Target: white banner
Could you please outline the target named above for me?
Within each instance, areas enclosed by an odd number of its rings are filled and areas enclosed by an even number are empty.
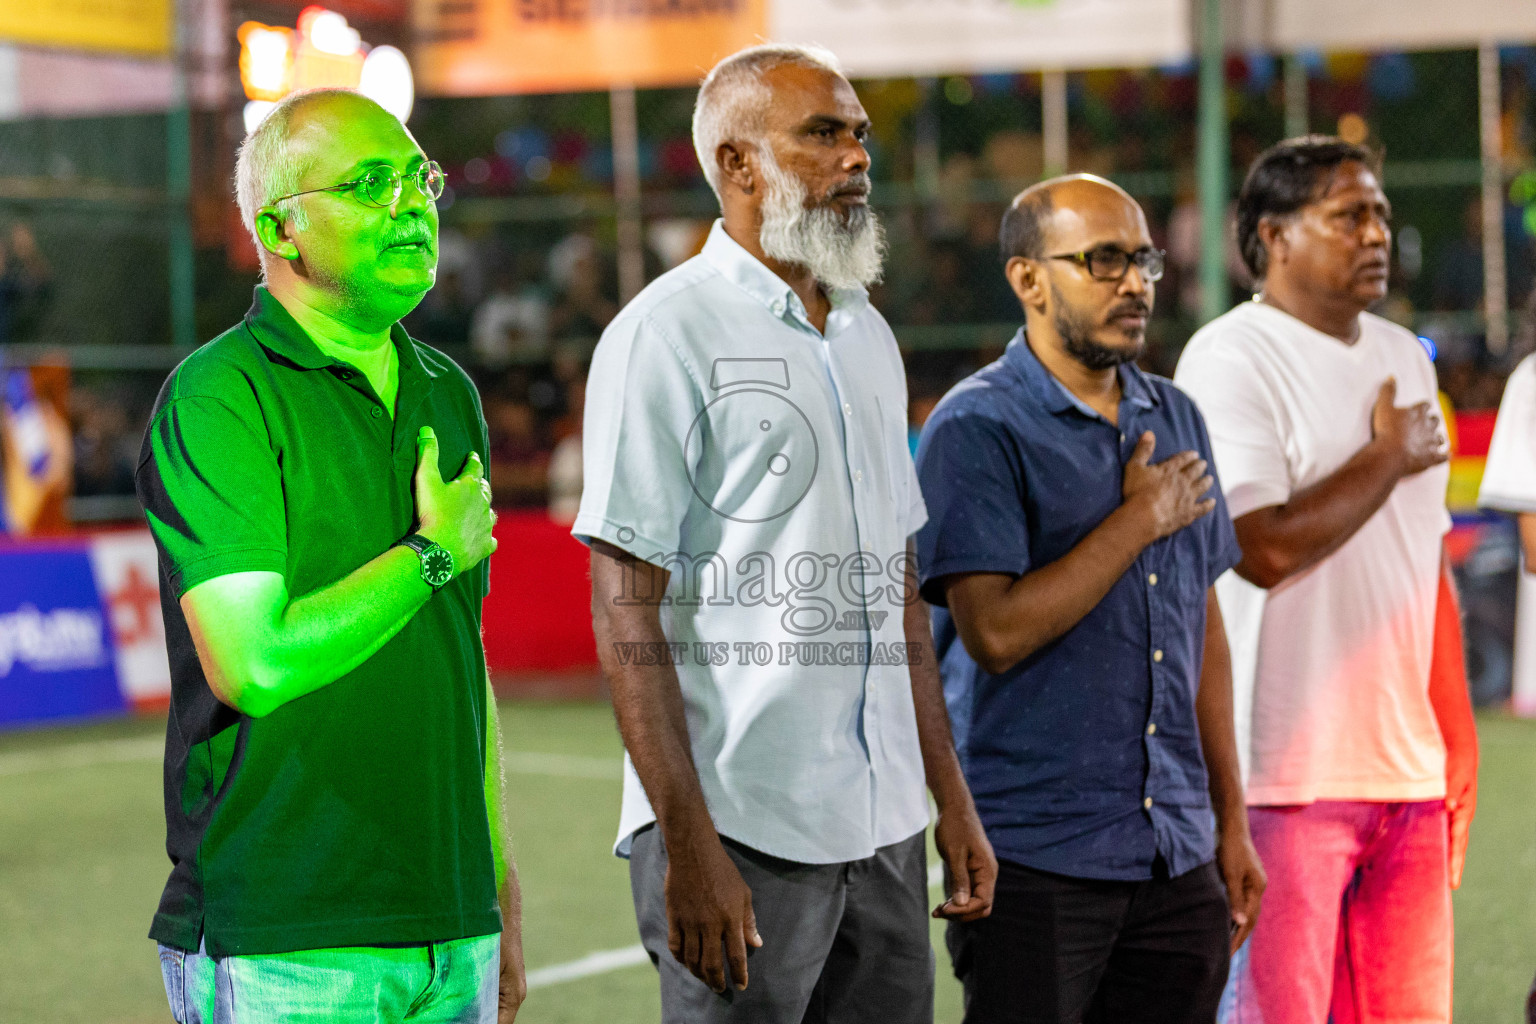
[[[1454,4],[1441,0],[1273,0],[1271,43],[1281,50],[1312,48],[1328,50],[1415,50],[1474,47],[1484,42],[1515,44],[1536,41],[1536,0],[1458,0]]]
[[[775,41],[824,45],[838,55],[850,75],[858,77],[929,75],[1148,66],[1182,61],[1192,53],[1192,17],[1189,0],[773,0],[770,6],[770,33]]]
[[[171,685],[165,632],[159,597],[157,550],[148,529],[98,534],[91,539],[90,559],[98,590],[112,624],[118,682],[124,697],[134,706],[153,705],[169,700]]]

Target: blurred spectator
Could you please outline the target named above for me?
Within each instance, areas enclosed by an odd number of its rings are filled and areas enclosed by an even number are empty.
[[[75,496],[130,495],[134,493],[134,469],[140,441],[130,424],[127,411],[120,402],[95,390],[76,387],[71,395],[74,461],[74,492]]]
[[[493,490],[493,503],[498,507],[535,507],[545,505],[547,498],[547,481],[550,453],[540,434],[537,416],[533,407],[525,398],[502,391],[488,396],[484,406],[490,437],[490,478]]]
[[[32,335],[40,322],[52,292],[52,272],[38,247],[33,233],[27,224],[18,222],[12,225],[6,238],[0,241],[0,344],[15,343]]]
[[[966,244],[969,251],[968,269],[975,298],[975,323],[1021,323],[1023,315],[1020,303],[1006,279],[999,248],[999,229],[1005,207],[1001,204],[973,203],[966,224]]]
[[[558,439],[549,460],[548,471],[548,508],[550,517],[559,523],[568,524],[574,522],[579,507],[583,483],[582,442],[581,429],[585,392],[585,374],[569,381],[566,388],[566,412],[556,427]]]
[[[444,269],[440,268],[436,285],[427,295],[421,305],[408,317],[408,325],[413,335],[425,343],[438,347],[446,345],[464,345],[469,339],[474,308],[465,287],[463,271],[456,268]]]
[[[917,325],[949,325],[975,322],[977,302],[970,288],[973,272],[967,247],[957,239],[931,243],[923,260],[925,284],[911,299],[902,322]],[[996,267],[997,276],[1002,277],[1001,268]]]
[[[1472,310],[1482,308],[1483,297],[1482,209],[1480,199],[1473,199],[1464,207],[1461,235],[1444,243],[1436,263],[1432,292],[1434,308],[1438,310]]]
[[[550,255],[550,277],[557,295],[552,318],[554,336],[565,339],[596,339],[618,312],[618,306],[596,243],[589,234],[577,233],[569,236],[556,245]]]
[[[1483,216],[1481,198],[1472,198],[1463,210],[1461,235],[1442,244],[1436,263],[1432,290],[1434,309],[1446,311],[1477,310],[1482,308],[1484,295],[1482,238]],[[1505,255],[1508,302],[1512,308],[1521,305],[1531,291],[1534,259],[1531,235],[1526,229],[1521,208],[1506,202],[1504,208]]]
[[[538,286],[524,277],[519,260],[512,260],[497,269],[491,291],[475,311],[470,332],[472,348],[481,363],[490,368],[504,367],[512,362],[541,357],[547,354],[550,335],[550,307]]]

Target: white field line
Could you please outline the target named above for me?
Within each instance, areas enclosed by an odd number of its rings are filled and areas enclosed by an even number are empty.
[[[44,772],[112,764],[158,761],[164,756],[164,741],[158,737],[94,741],[56,747],[0,753],[0,777],[25,775]],[[506,771],[513,774],[539,775],[566,778],[619,781],[621,777],[621,762],[618,758],[519,751],[505,751],[504,760]]]
[[[152,761],[163,758],[163,740],[155,737],[83,743],[60,747],[0,754],[0,777],[107,764]],[[614,758],[515,751],[503,753],[508,773],[618,781],[619,765]],[[529,990],[594,976],[648,963],[650,958],[641,945],[635,945],[594,952],[577,959],[529,971],[526,978]],[[942,884],[943,864],[935,863],[928,868],[927,882],[930,889]]]
[[[641,944],[621,948],[594,952],[578,959],[528,971],[526,977],[527,986],[529,990],[611,972],[630,967],[649,963],[649,957]]]

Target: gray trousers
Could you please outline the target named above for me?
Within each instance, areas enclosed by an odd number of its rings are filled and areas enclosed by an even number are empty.
[[[772,857],[726,839],[723,844],[752,893],[752,905],[763,947],[749,950],[748,989],[716,994],[675,959],[669,949],[664,887],[668,859],[658,828],[649,825],[633,836],[630,863],[632,889],[642,942],[661,977],[662,1024],[933,1024],[934,961],[929,935],[924,833],[879,849],[870,858],[839,864],[803,864]]]

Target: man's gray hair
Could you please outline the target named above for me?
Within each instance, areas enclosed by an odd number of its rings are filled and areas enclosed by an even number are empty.
[[[820,47],[776,44],[765,44],[744,49],[724,59],[709,72],[700,86],[693,115],[692,132],[696,154],[710,187],[721,202],[721,174],[716,157],[720,144],[735,141],[760,144],[765,130],[765,113],[772,101],[771,92],[763,80],[765,73],[780,66],[793,65],[843,75],[840,64],[834,54]]]
[[[251,234],[259,256],[264,259],[266,252],[256,231],[255,222],[257,212],[274,198],[296,192],[309,165],[289,152],[289,141],[293,118],[299,106],[313,99],[332,94],[361,95],[351,90],[331,88],[307,90],[291,93],[274,106],[240,146],[236,163],[235,190],[242,221]],[[308,226],[302,206],[289,199],[277,205],[301,231]]]

